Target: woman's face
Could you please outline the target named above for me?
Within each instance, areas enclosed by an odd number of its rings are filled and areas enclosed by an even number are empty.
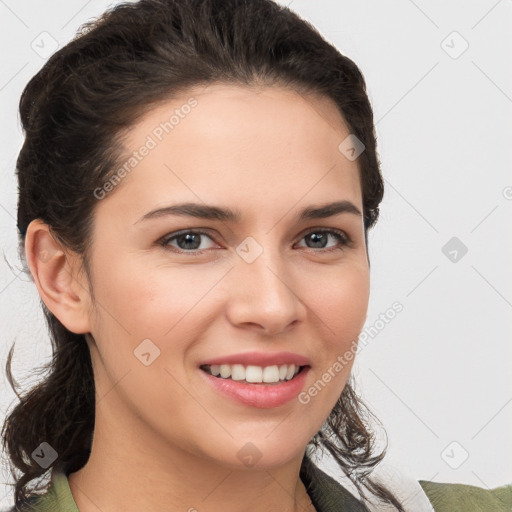
[[[96,303],[90,317],[91,349],[98,395],[108,412],[96,416],[97,426],[106,416],[122,430],[135,431],[144,449],[162,457],[167,448],[219,463],[227,467],[274,467],[302,454],[307,443],[321,427],[345,386],[354,359],[343,356],[355,350],[355,343],[365,321],[369,296],[369,273],[362,217],[362,195],[356,159],[348,158],[338,147],[350,134],[334,104],[325,98],[301,95],[280,87],[251,88],[219,84],[194,89],[148,112],[131,130],[124,143],[126,154],[124,172],[95,193],[98,199],[94,220],[91,272]],[[245,383],[264,378],[269,381],[293,375],[292,363],[305,368],[287,383]],[[354,205],[331,212],[314,211],[333,202]],[[173,211],[165,209],[186,203],[190,206]],[[236,220],[220,210],[237,213]],[[225,378],[229,370],[234,378]]]

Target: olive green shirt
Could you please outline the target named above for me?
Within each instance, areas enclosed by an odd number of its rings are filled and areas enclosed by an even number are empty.
[[[420,480],[419,483],[430,501],[435,512],[512,512],[512,485],[508,485],[489,490],[469,485],[442,483]],[[362,504],[346,489],[337,481],[325,473],[306,457],[300,475],[312,502],[318,512],[361,512],[365,510]],[[29,506],[22,508],[23,512],[79,512],[70,489],[66,473],[60,471],[54,471],[50,487],[46,494],[32,498]],[[14,507],[7,512],[18,512]]]

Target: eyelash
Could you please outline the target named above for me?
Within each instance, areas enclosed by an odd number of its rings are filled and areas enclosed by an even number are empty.
[[[205,249],[201,250],[195,249],[187,251],[169,247],[168,243],[172,240],[180,236],[188,234],[195,234],[204,235],[213,240],[212,236],[208,232],[198,229],[185,230],[165,236],[164,238],[160,239],[159,244],[165,249],[178,254],[185,254],[195,256],[199,256],[212,249]],[[334,251],[343,250],[345,246],[351,246],[353,241],[342,231],[335,229],[317,228],[309,231],[302,236],[300,240],[314,233],[326,233],[334,235],[340,243],[341,247],[336,247],[325,249],[305,248],[315,252],[329,253]]]

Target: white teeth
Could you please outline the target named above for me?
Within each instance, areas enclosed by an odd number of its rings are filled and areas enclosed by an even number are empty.
[[[232,366],[228,365],[223,364],[225,365],[220,365],[220,374],[222,378],[227,378],[231,376],[231,367]]]
[[[261,367],[249,365],[246,369],[245,372],[245,379],[247,382],[256,383],[261,383],[263,380],[263,370]]]
[[[236,365],[232,365],[231,376],[232,380],[242,380],[246,379],[246,372],[243,366],[244,365],[234,364]]]
[[[285,378],[287,379],[285,380],[290,380],[294,375],[296,368],[294,364],[293,364],[288,367],[288,370]]]
[[[272,366],[269,366],[264,368],[263,373],[263,382],[278,382],[279,380],[279,367],[276,365]]]
[[[281,381],[287,381],[293,378],[299,372],[301,367],[293,364],[289,365],[275,365],[263,367],[252,365],[245,367],[240,364],[227,365],[226,363],[219,365],[205,365],[204,369],[209,373],[217,377],[228,378],[238,381],[244,381],[254,383],[275,383]]]

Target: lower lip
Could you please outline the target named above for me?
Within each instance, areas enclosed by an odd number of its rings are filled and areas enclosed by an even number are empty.
[[[306,377],[309,371],[310,367],[306,365],[293,379],[277,384],[267,385],[263,383],[252,384],[214,376],[200,369],[200,372],[217,391],[239,403],[258,408],[274,408],[283,405],[297,397],[304,387]]]

